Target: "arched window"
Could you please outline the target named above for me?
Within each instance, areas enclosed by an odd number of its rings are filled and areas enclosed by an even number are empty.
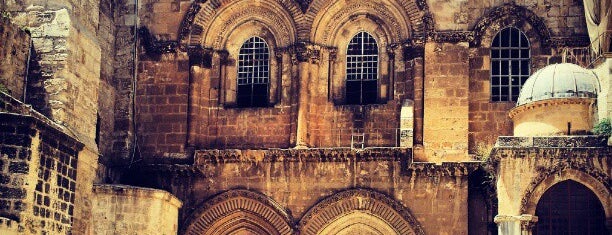
[[[371,35],[366,32],[358,32],[351,40],[348,45],[347,51],[346,82],[346,104],[369,104],[376,103],[377,99],[378,65],[378,46],[376,41]]]
[[[260,107],[268,105],[268,93],[270,81],[269,48],[267,44],[262,38],[256,37],[251,37],[240,48],[238,60],[237,91],[237,105],[240,107]]]
[[[529,42],[525,34],[518,29],[513,27],[508,27],[497,33],[491,46],[491,101],[516,101],[523,83],[526,81],[530,73],[530,47]]]
[[[540,235],[565,234],[582,234],[586,235],[603,234],[609,234],[606,228],[605,221],[605,213],[602,205],[596,195],[590,189],[579,183],[571,180],[567,180],[556,184],[547,190],[543,195],[539,201],[536,208],[536,216],[538,217],[537,228],[534,234]]]

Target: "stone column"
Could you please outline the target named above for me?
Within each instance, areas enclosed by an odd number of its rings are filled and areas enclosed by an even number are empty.
[[[308,91],[310,83],[310,66],[309,61],[313,51],[307,44],[303,43],[296,46],[295,51],[298,64],[298,74],[299,78],[298,91],[298,102],[297,129],[296,148],[308,148],[308,130],[307,115],[309,111],[309,96]]]
[[[532,215],[524,214],[522,215],[498,215],[494,218],[494,222],[498,225],[498,235],[531,235],[533,228],[536,224],[538,220],[538,217]]]

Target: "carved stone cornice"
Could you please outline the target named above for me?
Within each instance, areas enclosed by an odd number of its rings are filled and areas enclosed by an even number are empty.
[[[334,220],[354,211],[365,210],[374,215],[387,222],[401,234],[413,234],[420,235],[425,234],[421,225],[414,217],[409,210],[396,200],[382,193],[369,189],[351,189],[334,194],[324,199],[309,210],[302,218],[298,224],[299,231],[303,234],[314,234],[321,231],[327,224]],[[401,215],[401,220],[395,217],[396,214]]]
[[[441,43],[451,43],[466,42],[470,42],[474,40],[474,32],[470,31],[447,31],[445,32],[434,32],[430,33],[430,38],[432,38],[434,42]]]
[[[588,36],[576,36],[572,37],[554,37],[550,38],[549,46],[553,47],[587,47],[591,44],[590,39]]]
[[[356,150],[348,148],[329,148],[319,149],[280,149],[258,150],[239,150],[235,149],[213,150],[197,150],[195,153],[195,165],[234,163],[261,162],[346,162],[355,161],[359,162],[380,161],[393,161],[410,160],[412,157],[411,149],[403,148],[367,148],[363,150]]]
[[[413,163],[408,166],[407,170],[407,174],[410,175],[438,176],[466,176],[480,167],[481,162],[445,162],[440,165],[433,163]]]

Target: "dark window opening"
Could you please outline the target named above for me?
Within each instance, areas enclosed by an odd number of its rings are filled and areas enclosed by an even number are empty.
[[[592,191],[583,185],[574,181],[568,180],[559,183],[553,186],[545,192],[538,203],[536,210],[536,216],[538,216],[537,228],[534,234],[540,235],[565,234],[577,234],[590,235],[609,234],[605,225],[605,214],[603,207],[598,198]]]
[[[239,52],[238,63],[237,90],[237,105],[240,107],[263,107],[268,105],[268,95],[270,76],[269,53],[269,49],[267,43],[262,39],[258,37],[252,37],[243,44]]]
[[[347,51],[346,82],[346,104],[372,104],[377,102],[378,78],[378,46],[376,41],[371,35],[366,32],[360,32],[353,37],[349,43]]]
[[[516,28],[510,27],[502,30],[496,35],[491,46],[491,100],[504,102],[507,101],[517,101],[521,87],[528,78],[530,74],[530,48],[528,39],[523,32]]]

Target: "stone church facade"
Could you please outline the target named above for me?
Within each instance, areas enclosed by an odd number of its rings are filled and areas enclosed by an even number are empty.
[[[348,0],[92,0],[6,1],[0,4],[0,230],[1,234],[560,234],[609,234],[612,229],[611,165],[612,145],[609,136],[592,133],[594,126],[612,118],[611,4],[605,0],[392,0],[370,1]]]

